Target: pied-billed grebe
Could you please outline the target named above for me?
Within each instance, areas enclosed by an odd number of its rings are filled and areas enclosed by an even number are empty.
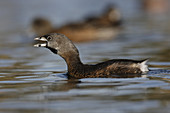
[[[52,24],[48,19],[40,17],[36,18],[32,21],[31,26],[31,31],[35,33],[35,35],[41,36],[46,34],[50,33],[53,28]]]
[[[97,17],[95,16],[91,16],[86,19],[84,23],[98,27],[105,26],[105,27],[108,26],[116,26],[114,27],[118,26],[117,27],[121,25],[122,24],[122,20],[120,12],[115,6],[114,4],[111,4],[107,5],[102,15]]]
[[[98,17],[91,17],[81,22],[71,23],[65,25],[58,28],[59,27],[55,28],[56,27],[52,26],[51,22],[44,18],[37,18],[32,21],[31,31],[33,31],[34,32],[36,36],[41,36],[50,33],[59,33],[64,34],[69,37],[72,41],[77,42],[87,42],[97,40],[109,40],[115,38],[118,34],[121,28],[120,27],[121,20],[120,19],[120,15],[118,11],[114,8],[108,7],[107,8],[103,14]]]
[[[36,19],[32,22],[32,26],[31,31],[33,31],[34,32],[36,36],[41,36],[50,33],[61,33],[67,35],[72,41],[77,42],[87,42],[97,40],[110,40],[116,37],[120,31],[121,28],[117,26],[114,26],[107,24],[107,26],[97,24],[94,25],[89,22],[81,23],[74,23],[68,24],[59,28],[55,28],[52,26],[51,25],[50,21],[46,20],[42,18],[43,19],[37,18],[39,19]]]
[[[111,77],[111,75],[116,74],[139,74],[146,73],[148,70],[148,68],[146,64],[147,60],[143,60],[139,61],[123,59],[115,59],[93,65],[89,65],[85,64],[82,63],[79,57],[79,53],[76,47],[75,46],[65,35],[57,33],[51,33],[34,39],[36,40],[45,42],[38,43],[35,45],[33,46],[38,47],[45,47],[52,51],[54,53],[59,55],[66,61],[68,69],[68,77],[71,78],[87,78],[106,77]]]

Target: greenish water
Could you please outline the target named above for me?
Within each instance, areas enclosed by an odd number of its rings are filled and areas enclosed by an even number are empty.
[[[29,20],[38,13],[48,16],[56,24],[59,20],[60,24],[73,20],[80,19],[90,11],[92,12],[96,12],[111,0],[102,1],[98,1],[98,6],[93,6],[97,1],[91,3],[75,0],[71,1],[69,7],[65,1],[52,1],[47,2],[43,0],[41,4],[37,6],[36,5],[40,3],[40,0],[23,2],[23,1],[14,2],[6,0],[8,1],[0,1],[0,26],[0,90],[0,113],[81,113],[108,113],[112,112],[117,113],[161,113],[159,112],[168,113],[170,110],[170,47],[169,19],[165,18],[149,17],[143,14],[135,7],[130,7],[138,3],[133,0],[129,0],[126,7],[123,7],[124,2],[117,0],[114,1],[119,5],[124,17],[124,21],[123,28],[120,34],[116,39],[109,41],[95,42],[76,44],[80,52],[81,58],[83,62],[92,64],[111,59],[121,58],[132,59],[142,59],[149,58],[149,68],[153,71],[141,77],[131,78],[119,78],[115,79],[107,78],[95,78],[81,79],[79,81],[68,81],[64,74],[67,72],[65,61],[58,56],[53,54],[47,49],[33,47],[32,38],[30,38],[25,34],[26,26],[29,26]],[[57,3],[56,12],[59,16],[54,15],[55,10],[52,10]],[[72,16],[75,11],[81,15]],[[45,5],[47,9],[43,9]],[[64,12],[62,16],[61,10]],[[64,10],[64,5],[66,9]]]

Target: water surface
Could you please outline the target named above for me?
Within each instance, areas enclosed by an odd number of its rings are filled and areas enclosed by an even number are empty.
[[[102,1],[100,0],[86,0],[86,2],[82,0],[73,0],[68,4],[66,0],[62,1],[55,1],[51,0],[47,1],[34,0],[26,1],[19,0],[14,2],[7,0],[5,1],[0,1],[0,27],[0,92],[0,112],[3,113],[55,113],[104,113],[102,112],[108,113],[112,112],[117,113],[153,113],[151,112],[158,113],[162,112],[167,113],[170,111],[170,64],[169,53],[170,49],[169,26],[168,18],[149,17],[143,14],[140,8],[136,7],[140,4],[134,0],[129,0],[124,7],[125,1],[117,0],[113,1],[109,0]],[[120,34],[116,39],[110,41],[94,42],[80,44],[76,44],[80,52],[81,58],[83,62],[92,64],[115,58],[138,59],[142,59],[149,58],[149,66],[152,71],[148,74],[139,77],[131,78],[95,78],[81,79],[77,81],[68,81],[64,74],[67,72],[66,65],[63,59],[46,49],[33,47],[32,38],[29,38],[25,32],[26,29],[29,25],[30,19],[39,14],[40,15],[48,16],[52,20],[54,24],[62,25],[68,23],[66,22],[81,20],[91,12],[99,13],[106,4],[111,2],[115,2],[119,6],[124,18],[123,29]],[[58,15],[54,15],[55,12]]]

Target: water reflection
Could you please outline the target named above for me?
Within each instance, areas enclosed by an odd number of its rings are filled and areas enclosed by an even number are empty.
[[[3,111],[8,109],[8,111],[18,109],[36,109],[41,111],[42,106],[46,110],[48,109],[50,113],[54,110],[66,112],[69,110],[72,112],[79,111],[81,107],[82,111],[99,111],[95,109],[94,110],[94,106],[98,108],[103,112],[103,109],[111,111],[110,107],[104,104],[108,103],[117,111],[123,111],[127,109],[137,111],[135,110],[143,109],[147,110],[151,107],[157,108],[162,107],[164,108],[169,107],[168,101],[169,97],[166,93],[162,93],[167,91],[166,87],[170,84],[159,80],[152,80],[152,81],[147,78],[137,78],[135,79],[97,79],[82,79],[81,82],[65,81],[47,82],[43,84],[42,83],[31,83],[32,85],[25,84],[23,88],[19,86],[20,93],[14,94],[18,91],[13,91],[13,97],[21,97],[23,98],[13,99],[13,101],[8,101],[8,98],[12,98],[8,95],[3,97],[7,102],[0,103],[0,107]],[[126,107],[122,109],[122,105],[128,106],[129,104],[134,105],[140,109]],[[153,100],[163,96],[161,103],[157,100]],[[153,92],[161,92],[156,94]],[[37,84],[41,84],[43,85],[35,85]],[[148,101],[143,101],[146,100]]]

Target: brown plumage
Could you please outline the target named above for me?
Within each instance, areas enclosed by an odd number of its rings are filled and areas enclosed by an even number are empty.
[[[99,27],[103,26],[104,27],[113,26],[117,27],[115,26],[120,26],[122,23],[121,15],[119,11],[112,5],[108,5],[110,6],[107,6],[102,15],[98,17],[94,17],[92,16],[86,19],[84,23],[95,26]]]
[[[34,46],[39,47],[45,47],[49,49],[54,53],[59,55],[66,61],[68,70],[68,77],[71,78],[86,78],[109,77],[122,77],[120,76],[115,76],[115,74],[139,74],[146,73],[148,70],[147,66],[145,63],[148,61],[146,60],[137,61],[135,60],[119,59],[115,59],[93,65],[89,65],[85,64],[82,63],[79,57],[79,53],[76,47],[75,46],[65,35],[56,33],[51,33],[53,34],[48,34],[41,37],[35,38],[35,40],[45,41],[43,42],[45,43],[39,43]]]
[[[120,27],[119,27],[121,22],[119,13],[116,9],[112,8],[109,7],[101,16],[97,17],[92,17],[87,19],[83,22],[75,23],[68,24],[63,26],[59,28],[54,28],[51,23],[47,19],[39,18],[35,19],[32,23],[32,30],[37,36],[41,36],[50,33],[59,33],[64,34],[69,37],[72,41],[77,42],[85,42],[97,40],[107,40],[112,39],[119,33],[120,29]]]

